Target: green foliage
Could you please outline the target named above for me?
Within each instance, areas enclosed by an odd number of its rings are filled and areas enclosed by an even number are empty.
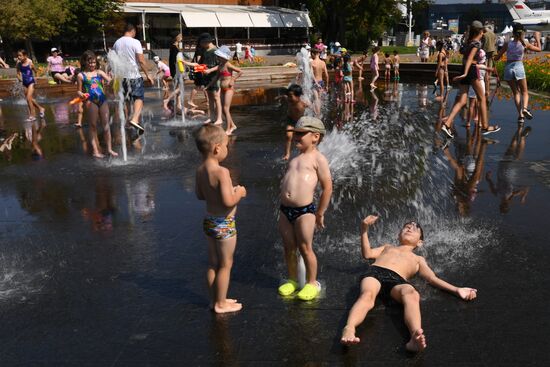
[[[7,39],[22,40],[34,39],[41,40],[45,40],[50,38],[59,34],[61,30],[61,26],[67,21],[70,15],[68,5],[70,0],[58,0],[54,1],[44,0],[18,0],[16,1],[2,1],[2,14],[0,17],[0,34]]]
[[[63,34],[72,36],[78,39],[88,40],[97,37],[97,33],[101,31],[104,26],[108,27],[122,16],[122,13],[118,11],[123,4],[122,0],[70,0],[68,5],[71,16],[64,25],[63,30]]]

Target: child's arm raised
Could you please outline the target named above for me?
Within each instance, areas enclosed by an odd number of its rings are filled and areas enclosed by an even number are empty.
[[[322,190],[321,196],[319,202],[318,209],[316,213],[316,224],[318,228],[325,228],[324,221],[324,214],[327,209],[329,204],[333,189],[332,184],[332,180],[329,166],[328,162],[325,157],[321,154],[319,154],[318,163],[318,167],[317,171],[318,177]]]
[[[361,226],[361,247],[362,255],[364,259],[375,259],[382,253],[386,246],[381,246],[374,249],[371,248],[368,236],[368,229],[378,220],[378,216],[370,215],[363,219]]]
[[[224,206],[229,207],[233,207],[238,204],[240,200],[246,196],[246,189],[242,186],[238,185],[233,187],[230,175],[227,169],[222,167],[220,170],[220,189],[222,202]]]
[[[420,258],[419,265],[419,272],[420,276],[426,280],[429,284],[435,287],[448,292],[464,300],[469,301],[475,299],[477,296],[477,290],[472,288],[464,287],[460,288],[453,285],[439,278],[428,265],[426,261],[423,257],[418,257]]]

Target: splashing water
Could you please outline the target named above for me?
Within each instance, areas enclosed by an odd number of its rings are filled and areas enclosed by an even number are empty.
[[[113,75],[114,81],[114,87],[115,91],[118,95],[118,108],[122,146],[123,160],[127,162],[127,146],[126,148],[127,141],[125,128],[126,122],[126,117],[124,111],[124,100],[125,98],[123,89],[123,78],[132,72],[132,66],[126,59],[120,56],[113,50],[109,51],[107,58],[109,62],[109,66]]]
[[[316,247],[320,253],[342,252],[354,255],[345,258],[355,265],[361,263],[357,230],[361,218],[369,214],[378,214],[380,218],[371,237],[374,246],[384,243],[398,244],[397,237],[403,223],[409,220],[419,221],[423,225],[426,235],[426,245],[417,252],[427,257],[429,262],[434,264],[434,270],[452,271],[463,265],[470,267],[479,261],[479,256],[484,248],[496,245],[497,239],[489,224],[477,223],[459,217],[454,207],[455,203],[447,189],[453,182],[448,168],[448,164],[442,156],[433,150],[433,124],[426,115],[394,105],[382,105],[375,121],[368,111],[360,112],[356,120],[344,126],[342,130],[329,132],[319,146],[319,150],[327,157],[333,177],[334,189],[330,209],[330,226],[340,230],[322,235],[321,245]]]
[[[313,91],[312,89],[314,81],[311,65],[310,55],[308,49],[302,48],[296,55],[296,59],[298,68],[301,72],[298,78],[298,84],[302,87],[303,93],[302,98],[310,107],[306,108],[305,115],[308,116],[313,116],[314,112],[312,107],[313,105]]]
[[[15,99],[14,103],[19,104],[26,104],[24,89],[23,84],[19,81],[15,81],[17,82],[14,82],[9,91],[10,94],[13,99]]]
[[[363,159],[359,153],[359,149],[357,143],[349,133],[342,131],[332,130],[326,134],[319,146],[319,151],[329,160],[329,165],[333,180],[337,180],[345,178],[358,169]]]

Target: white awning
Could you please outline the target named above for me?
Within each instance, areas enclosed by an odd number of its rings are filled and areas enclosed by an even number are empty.
[[[311,20],[306,12],[291,9],[276,7],[228,5],[212,5],[167,3],[126,2],[122,8],[124,13],[144,13],[167,14],[180,13],[185,23],[186,27],[192,28],[245,27],[301,27],[312,27]]]
[[[215,12],[221,27],[254,27],[254,26],[248,12],[244,12],[236,13],[226,12]]]
[[[251,12],[249,15],[252,21],[254,27],[262,27],[266,28],[275,27],[284,28],[285,26],[281,18],[279,13],[255,12]]]
[[[221,27],[215,12],[210,12],[182,11],[181,14],[186,26],[189,28],[214,27]]]
[[[281,13],[280,15],[283,21],[285,26],[290,28],[293,27],[312,27],[312,25],[308,15],[305,13]]]

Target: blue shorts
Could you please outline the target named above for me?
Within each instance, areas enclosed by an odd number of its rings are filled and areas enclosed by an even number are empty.
[[[353,80],[351,75],[349,76],[344,76],[343,79],[344,82],[350,82],[350,84]]]
[[[511,62],[508,62],[505,67],[504,72],[504,80],[508,81],[525,79],[526,77],[524,66],[522,61],[515,61]]]
[[[123,79],[123,92],[126,100],[133,101],[139,99],[144,100],[144,81],[142,77],[138,78],[132,79]]]

